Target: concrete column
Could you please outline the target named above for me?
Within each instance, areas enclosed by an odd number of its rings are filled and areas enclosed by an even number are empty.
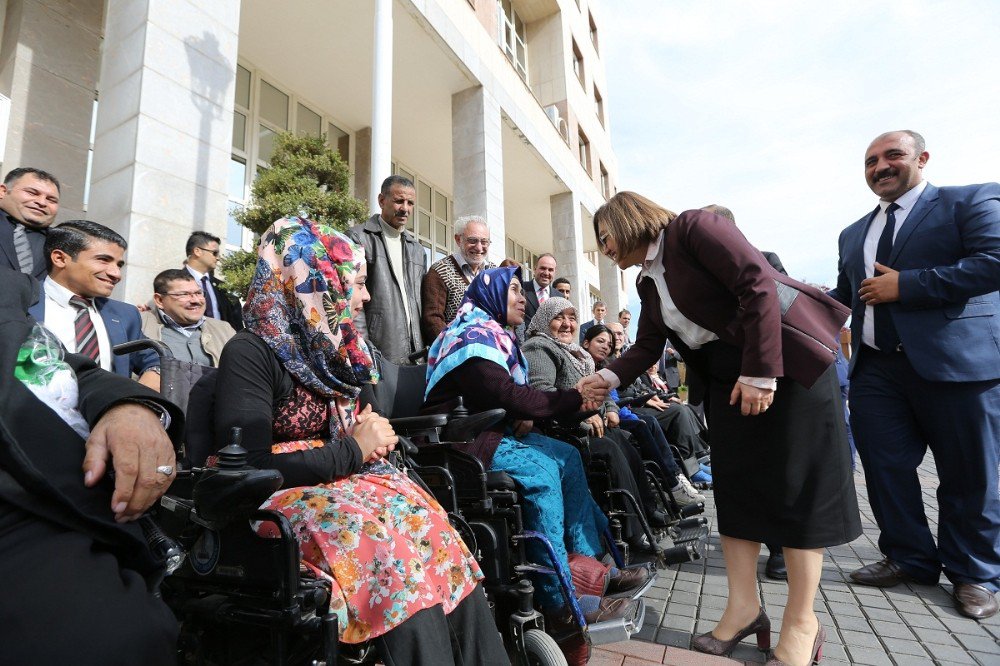
[[[1,156],[4,172],[16,167],[31,166],[51,172],[62,182],[59,221],[83,217],[82,211],[94,100],[100,66],[101,30],[104,0],[78,0],[71,2],[56,0],[8,0],[0,49],[0,91],[11,100],[5,155]]]
[[[152,278],[163,269],[182,265],[185,240],[192,230],[204,230],[224,238],[226,233],[228,172],[230,159],[240,0],[217,0],[207,3],[184,0],[108,0],[91,189],[89,217],[112,226],[129,240],[127,276],[115,295],[131,302],[145,301],[151,291]]]
[[[452,95],[452,153],[454,196],[454,213],[456,218],[466,215],[481,215],[487,220],[492,242],[489,254],[490,261],[499,262],[504,258],[506,237],[504,215],[503,184],[502,129],[501,109],[496,99],[481,87],[473,87]]]
[[[372,130],[369,126],[355,132],[355,156],[354,197],[365,202],[371,200],[372,163],[371,159],[372,141]],[[388,170],[381,176],[382,180],[389,175]],[[378,189],[374,189],[377,202]],[[373,211],[378,209],[377,207],[370,209]],[[381,184],[380,180],[377,187]]]
[[[372,117],[371,140],[371,161],[368,197],[371,211],[378,210],[378,203],[377,199],[382,181],[390,174],[392,155],[392,120],[393,90],[392,82],[393,38],[393,0],[376,0],[374,40]]]
[[[571,191],[550,196],[551,222],[554,248],[553,253],[557,262],[557,275],[568,279],[572,286],[572,300],[578,311],[581,323],[589,319],[590,308],[588,295],[589,285],[584,278],[582,262],[584,261],[581,227],[581,216],[579,200]]]
[[[607,258],[602,255],[597,260],[599,274],[601,299],[607,307],[610,321],[617,321],[617,314],[625,305],[621,299],[621,295],[619,271],[616,265]]]

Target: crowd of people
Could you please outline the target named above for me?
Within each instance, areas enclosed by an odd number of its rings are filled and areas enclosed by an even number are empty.
[[[343,642],[373,641],[387,663],[444,663],[439,637],[449,636],[453,663],[505,663],[507,658],[483,592],[480,567],[433,496],[386,460],[398,441],[386,416],[360,404],[361,388],[378,380],[377,355],[397,364],[426,363],[425,413],[449,413],[461,397],[472,412],[503,407],[506,418],[458,447],[516,481],[526,528],[545,535],[562,565],[602,571],[600,590],[572,590],[588,621],[623,617],[651,571],[608,566],[607,517],[589,490],[581,450],[559,438],[566,419],[609,473],[610,483],[638,499],[638,512],[621,520],[620,537],[636,553],[653,550],[641,523],[662,527],[670,520],[645,470],[650,461],[673,502],[692,505],[713,491],[729,589],[726,609],[714,630],[693,638],[694,649],[723,656],[749,635],[770,650],[770,620],[761,605],[756,580],[760,544],[768,545],[767,575],[788,580],[788,597],[771,663],[802,664],[820,658],[825,632],[813,611],[825,548],[850,542],[862,533],[853,473],[856,452],[861,461],[884,558],[850,574],[860,585],[936,584],[944,571],[960,613],[979,620],[996,615],[1000,562],[1000,184],[936,188],[922,178],[929,156],[921,135],[908,130],[882,134],[865,151],[865,176],[880,205],[841,233],[838,285],[828,293],[789,277],[777,256],[754,248],[737,228],[732,212],[718,204],[676,214],[633,192],[616,193],[592,218],[600,252],[620,268],[639,267],[637,335],[630,337],[631,311],[611,315],[599,300],[585,323],[571,301],[573,287],[547,252],[531,266],[489,261],[492,235],[487,219],[471,215],[455,221],[455,252],[427,266],[423,247],[406,227],[416,203],[413,182],[393,175],[382,184],[378,212],[342,233],[321,222],[295,216],[278,221],[262,235],[250,293],[238,298],[215,276],[221,239],[200,230],[188,238],[185,263],[156,275],[150,300],[138,307],[110,298],[125,266],[126,239],[108,227],[85,219],[53,224],[59,209],[59,180],[41,169],[14,168],[0,186],[0,272],[7,286],[0,301],[4,377],[0,390],[0,574],[16,586],[0,605],[5,633],[39,637],[46,630],[42,575],[27,563],[52,559],[69,589],[82,577],[95,592],[58,627],[104,649],[107,661],[170,663],[177,628],[155,594],[156,569],[133,522],[166,491],[177,472],[173,450],[185,416],[160,395],[159,358],[149,351],[115,356],[113,346],[146,337],[161,342],[181,361],[218,368],[214,430],[220,448],[238,425],[252,465],[281,470],[285,484],[264,505],[285,515],[294,527],[305,565],[329,581]],[[928,525],[916,469],[930,448],[940,482],[937,540]],[[555,575],[537,574],[534,600],[554,627],[571,613]],[[73,641],[41,643],[52,660],[72,658]],[[22,663],[21,643],[4,639],[0,654]],[[689,401],[676,396],[684,362]],[[840,334],[849,317],[851,347],[843,349]],[[543,560],[538,543],[528,543],[529,554]]]

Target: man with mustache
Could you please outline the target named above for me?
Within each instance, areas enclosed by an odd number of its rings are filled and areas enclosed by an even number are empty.
[[[109,298],[114,288],[121,279],[127,242],[118,234],[106,226],[86,220],[72,220],[50,229],[44,244],[49,276],[42,282],[40,298],[28,312],[59,338],[69,352],[87,356],[101,368],[127,377],[134,373],[142,384],[159,391],[159,360],[154,352],[147,350],[124,356],[115,356],[112,349],[115,345],[145,337],[142,332],[139,312],[135,306]]]
[[[59,209],[60,185],[55,176],[39,169],[26,167],[10,170],[0,188],[0,260],[3,266],[31,275],[41,281],[46,273],[44,246],[46,231],[54,220]]]
[[[841,232],[838,283],[831,296],[852,307],[851,424],[866,477],[869,499],[881,532],[878,545],[885,559],[852,572],[851,579],[858,584],[887,587],[902,581],[936,585],[942,568],[954,585],[953,594],[959,613],[980,620],[998,613],[996,594],[1000,580],[1000,503],[998,471],[1000,457],[1000,183],[938,188],[924,181],[921,174],[930,156],[919,133],[902,130],[879,135],[865,153],[865,180],[879,199],[877,208]],[[933,454],[940,483],[937,493],[939,508],[937,543],[929,530],[917,469],[929,448]]]

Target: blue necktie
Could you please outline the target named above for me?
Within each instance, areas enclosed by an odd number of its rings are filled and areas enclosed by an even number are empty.
[[[889,303],[874,305],[874,341],[879,350],[885,352],[895,351],[900,342],[889,308]],[[896,225],[895,212],[901,207],[895,203],[891,203],[886,209],[886,223],[878,242],[876,252],[875,261],[883,265],[888,265],[889,258],[891,253]]]

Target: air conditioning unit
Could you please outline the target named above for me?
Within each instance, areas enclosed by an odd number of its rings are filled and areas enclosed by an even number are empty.
[[[565,120],[560,115],[557,105],[554,104],[544,107],[544,111],[551,122],[557,130],[567,145],[569,145],[568,126]]]

